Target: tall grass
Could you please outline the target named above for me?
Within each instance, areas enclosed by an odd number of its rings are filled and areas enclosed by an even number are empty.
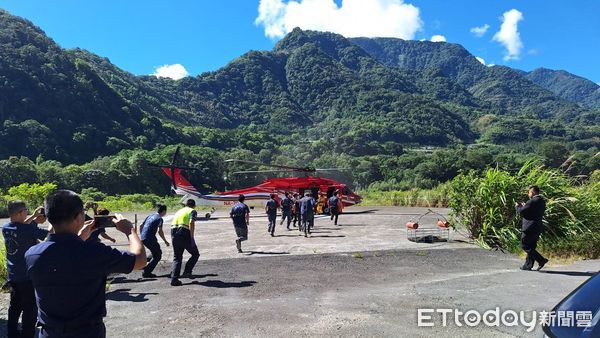
[[[4,284],[7,278],[7,273],[6,250],[5,245],[3,240],[0,240],[0,284]]]
[[[419,189],[417,188],[403,191],[401,190],[384,191],[372,190],[360,191],[357,193],[363,197],[362,205],[369,206],[394,206],[417,207],[448,207],[448,201],[447,197],[449,189],[449,184],[442,184],[433,189]]]
[[[600,258],[600,206],[598,194],[600,187],[596,173],[586,184],[580,185],[575,180],[555,170],[546,169],[530,161],[514,174],[496,169],[489,169],[481,176],[471,172],[459,175],[451,181],[448,198],[454,221],[462,224],[468,229],[470,236],[482,246],[490,248],[500,248],[515,252],[520,252],[520,225],[521,219],[514,209],[514,203],[527,201],[527,189],[529,185],[539,185],[547,205],[544,221],[545,229],[539,242],[541,250],[553,256],[576,256],[588,258]]]

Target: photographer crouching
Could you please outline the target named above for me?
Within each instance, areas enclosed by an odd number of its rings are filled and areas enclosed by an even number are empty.
[[[129,245],[129,252],[120,251],[95,241],[86,241],[90,234],[94,221],[85,221],[84,205],[80,197],[74,192],[67,190],[59,190],[46,198],[45,205],[46,215],[54,230],[47,240],[30,248],[25,254],[27,270],[36,292],[36,301],[38,308],[38,323],[41,327],[39,337],[106,337],[106,332],[102,317],[106,317],[105,276],[111,273],[129,273],[133,270],[141,270],[146,264],[146,256],[142,244],[132,223],[118,215],[112,221],[117,229],[128,237]]]

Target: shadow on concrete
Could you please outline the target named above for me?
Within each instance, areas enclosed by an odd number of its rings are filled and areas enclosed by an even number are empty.
[[[314,238],[340,238],[347,237],[344,235],[320,235],[314,236],[312,235],[309,237]]]
[[[340,222],[340,224],[338,226],[343,228],[344,227],[361,226],[367,226],[367,224],[345,224]]]
[[[230,282],[226,282],[218,280],[210,280],[202,282],[194,281],[190,283],[184,283],[184,285],[199,285],[208,287],[221,288],[237,288],[250,287],[257,283],[256,281],[252,281]]]
[[[158,293],[132,293],[130,289],[119,289],[106,293],[106,300],[118,301],[139,302],[143,302],[148,301],[148,298],[145,298],[149,295],[158,295]]]
[[[244,251],[248,256],[253,255],[286,255],[291,253],[289,252],[273,252],[255,251]],[[296,237],[298,236],[294,236],[292,237]]]
[[[348,211],[350,212],[345,211],[341,214],[339,215],[352,215],[365,214],[369,214],[374,213],[380,210],[378,209],[369,209],[371,210],[357,211]]]
[[[219,274],[214,274],[210,273],[212,274],[193,274],[190,276],[180,276],[180,278],[194,279],[210,277],[217,277],[218,275]],[[170,278],[170,274],[166,276]]]
[[[587,271],[589,272],[569,271],[547,270],[541,270],[538,272],[542,273],[551,274],[558,274],[570,276],[585,276],[589,277],[593,276],[599,272],[595,272]]]
[[[122,284],[135,283],[139,283],[155,281],[158,279],[156,278],[143,278],[129,279],[125,277],[114,277],[113,279],[109,279],[108,282],[111,284]]]

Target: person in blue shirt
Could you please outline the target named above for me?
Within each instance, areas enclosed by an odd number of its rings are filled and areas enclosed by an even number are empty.
[[[239,253],[243,253],[242,252],[241,242],[248,240],[248,231],[249,217],[250,211],[248,206],[244,203],[245,197],[243,194],[238,196],[238,202],[232,208],[230,212],[230,216],[232,219],[237,238],[235,242],[236,242],[236,246]]]
[[[167,212],[167,206],[158,204],[157,212],[147,217],[142,224],[140,233],[142,242],[147,249],[150,250],[152,257],[147,266],[144,268],[142,276],[145,278],[155,278],[153,271],[162,258],[162,252],[156,236],[157,231],[167,247],[169,246],[169,243],[165,237],[163,230],[163,218]]]
[[[267,213],[269,225],[268,227],[268,231],[273,238],[274,235],[275,228],[276,224],[276,221],[277,211],[279,207],[279,204],[276,199],[275,199],[277,195],[275,194],[271,194],[269,199],[266,203],[265,208],[265,212]]]
[[[338,225],[339,209],[339,203],[341,203],[339,196],[338,198],[339,192],[337,189],[332,196],[329,199],[328,203],[330,216],[330,220],[334,221],[334,225]]]
[[[10,222],[4,225],[2,229],[6,251],[6,259],[8,274],[7,282],[11,287],[10,303],[8,311],[7,332],[8,337],[34,337],[37,312],[33,285],[26,273],[25,253],[28,249],[47,237],[48,231],[38,227],[37,223],[45,223],[43,208],[37,208],[33,214],[28,217],[28,210],[24,201],[10,201],[7,206]],[[18,321],[22,314],[22,323],[20,333],[18,329]]]
[[[310,234],[312,229],[314,225],[314,214],[316,206],[316,201],[312,196],[312,192],[306,192],[305,197],[300,200],[300,211],[302,218],[302,222],[300,230],[304,232],[304,236],[306,237]]]
[[[291,193],[287,192],[286,191],[284,199],[282,199],[281,204],[282,214],[282,218],[280,224],[282,226],[284,222],[287,218],[287,229],[290,230],[290,227],[292,219],[292,209],[294,202],[291,197]]]
[[[121,251],[94,241],[86,241],[90,234],[94,221],[85,221],[85,214],[82,200],[76,193],[66,190],[59,190],[45,198],[46,215],[54,230],[47,240],[32,247],[25,253],[25,260],[28,273],[35,289],[38,312],[39,337],[106,337],[106,331],[103,320],[106,315],[105,277],[111,273],[129,273],[133,270],[141,270],[146,264],[146,258],[143,246],[132,223],[118,214],[111,220],[115,225],[116,229],[125,234],[129,242],[129,251]]]

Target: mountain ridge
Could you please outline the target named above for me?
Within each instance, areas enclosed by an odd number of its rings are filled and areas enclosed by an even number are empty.
[[[507,67],[484,67],[460,45],[385,39],[349,39],[337,34],[294,29],[270,51],[249,51],[220,69],[176,81],[152,76],[136,76],[112,64],[110,60],[81,49],[64,50],[30,22],[0,11],[0,82],[0,116],[4,122],[0,129],[0,136],[5,140],[20,138],[23,144],[14,148],[0,142],[0,157],[17,156],[42,157],[69,162],[79,162],[133,148],[151,149],[162,144],[202,144],[201,135],[236,132],[242,135],[271,135],[273,141],[282,144],[299,137],[343,145],[339,150],[354,156],[364,156],[388,152],[404,144],[447,146],[492,139],[501,142],[521,141],[523,136],[511,136],[504,126],[517,119],[534,130],[525,137],[579,137],[570,130],[582,129],[585,138],[594,132],[574,125],[584,115],[590,122],[598,119],[597,115],[563,99],[524,78],[522,74]],[[431,55],[413,60],[407,67],[394,51],[412,55],[434,48]],[[227,141],[213,146],[222,151],[234,147]],[[562,130],[544,130],[544,123],[553,125],[562,125]],[[482,130],[482,119],[496,127]],[[373,44],[386,53],[375,54]],[[491,129],[495,136],[486,135]]]

